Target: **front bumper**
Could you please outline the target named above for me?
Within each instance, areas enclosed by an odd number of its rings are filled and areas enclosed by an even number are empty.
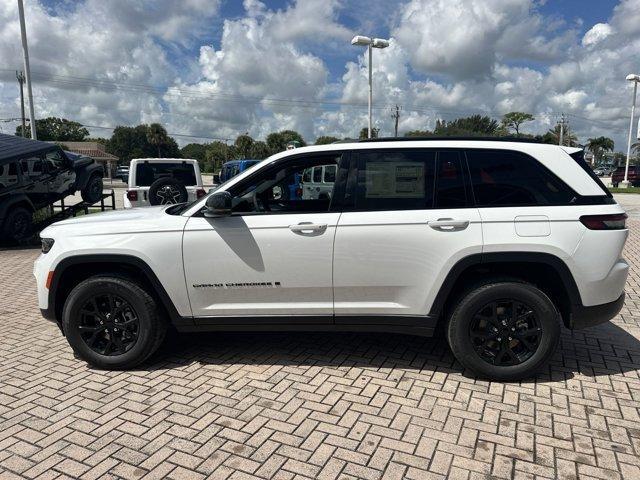
[[[591,327],[608,321],[616,316],[623,307],[625,298],[625,293],[623,292],[618,299],[612,302],[599,305],[590,306],[586,307],[581,305],[573,307],[570,319],[570,328],[576,330]]]

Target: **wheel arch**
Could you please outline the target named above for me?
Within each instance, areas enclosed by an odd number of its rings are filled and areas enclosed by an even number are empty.
[[[51,317],[61,324],[62,311],[66,298],[74,287],[87,278],[101,274],[119,276],[137,282],[144,288],[158,301],[174,324],[185,320],[179,314],[167,292],[151,267],[143,260],[133,255],[115,254],[92,254],[88,255],[79,255],[65,258],[56,265],[48,296],[48,309]]]
[[[438,317],[446,315],[455,299],[471,284],[479,282],[489,277],[497,276],[501,277],[505,276],[532,283],[550,297],[560,312],[565,326],[570,327],[571,323],[571,314],[577,307],[582,305],[581,297],[573,276],[565,262],[555,255],[539,252],[494,252],[470,255],[458,261],[449,272],[433,302],[429,313]]]

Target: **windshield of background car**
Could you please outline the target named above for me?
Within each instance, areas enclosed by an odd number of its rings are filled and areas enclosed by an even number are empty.
[[[136,186],[149,186],[158,179],[169,177],[176,179],[186,186],[192,186],[197,185],[195,170],[192,164],[179,162],[171,163],[144,163],[136,164]]]

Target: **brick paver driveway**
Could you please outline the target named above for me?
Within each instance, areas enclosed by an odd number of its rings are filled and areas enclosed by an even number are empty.
[[[640,479],[640,291],[640,222],[632,222],[633,233],[625,251],[633,269],[627,287],[627,306],[613,322],[582,332],[563,334],[561,347],[548,369],[532,381],[504,384],[479,381],[461,371],[443,340],[384,335],[282,334],[227,334],[182,336],[172,339],[146,368],[128,372],[93,371],[76,359],[55,326],[40,318],[31,270],[37,250],[0,251],[0,477],[170,478],[388,478],[604,478]]]

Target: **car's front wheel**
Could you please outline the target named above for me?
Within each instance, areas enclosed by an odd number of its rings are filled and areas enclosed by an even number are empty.
[[[455,356],[462,365],[480,376],[493,380],[506,381],[515,381],[532,376],[546,363],[556,350],[559,340],[561,328],[560,315],[554,304],[546,294],[531,284],[509,281],[484,284],[473,289],[460,298],[449,319],[447,327],[447,335],[450,346]]]
[[[66,336],[75,353],[90,364],[99,368],[112,369],[123,369],[132,368],[143,362],[152,355],[162,342],[167,328],[166,320],[153,297],[137,284],[127,279],[114,276],[96,276],[83,281],[74,288],[66,300],[63,311],[63,328]]]
[[[98,202],[102,196],[103,190],[103,178],[99,175],[93,175],[89,180],[84,188],[81,192],[81,196],[84,201],[92,204]]]

